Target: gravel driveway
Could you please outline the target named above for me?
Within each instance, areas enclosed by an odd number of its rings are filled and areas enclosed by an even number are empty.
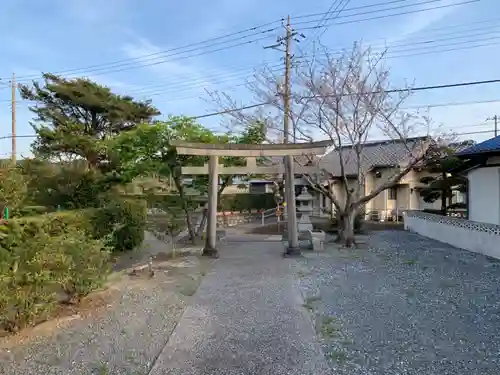
[[[382,231],[368,236],[364,248],[353,250],[340,249],[331,244],[322,253],[310,253],[298,262],[296,273],[306,301],[305,306],[315,316],[317,332],[323,339],[323,348],[336,374],[362,374],[477,375],[500,375],[500,261],[449,246],[411,233],[396,231]]]

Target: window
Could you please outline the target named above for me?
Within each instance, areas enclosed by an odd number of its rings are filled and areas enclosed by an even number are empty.
[[[391,200],[397,200],[397,188],[393,187],[394,188],[390,188],[388,194],[389,195],[388,199]]]

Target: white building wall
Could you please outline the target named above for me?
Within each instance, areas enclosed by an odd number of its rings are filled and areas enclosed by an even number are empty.
[[[468,174],[469,186],[469,219],[475,221],[500,225],[500,167],[487,167],[473,170]]]
[[[460,218],[445,217],[437,215],[420,212],[410,212],[405,213],[404,222],[405,229],[409,231],[460,248],[500,259],[500,227],[495,225],[478,223]]]

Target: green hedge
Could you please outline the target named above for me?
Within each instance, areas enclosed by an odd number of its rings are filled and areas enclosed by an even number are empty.
[[[251,193],[239,193],[237,194],[222,194],[218,203],[218,209],[225,211],[245,211],[259,209],[268,209],[276,207],[273,193],[263,193],[259,194]],[[162,194],[152,195],[130,194],[125,194],[121,197],[128,197],[131,199],[139,199],[137,200],[147,199],[147,206],[150,208],[161,208],[166,206],[164,205],[179,206],[179,196],[175,194]],[[194,209],[199,206],[200,200],[195,197],[187,197],[188,206]]]
[[[53,237],[64,233],[72,228],[78,228],[82,230],[94,239],[103,240],[115,251],[125,251],[134,249],[143,242],[146,225],[147,208],[145,200],[133,199],[115,199],[107,203],[101,208],[91,208],[87,209],[56,212],[38,215],[14,218],[7,223],[15,223],[23,227],[26,232],[35,234],[40,229]]]
[[[77,300],[102,285],[108,273],[110,250],[103,241],[90,238],[86,230],[77,228],[61,218],[54,218],[49,215],[44,215],[37,218],[10,221],[0,224],[0,330],[14,332],[21,328],[47,319],[60,302]]]
[[[318,225],[319,224],[313,224],[316,228],[324,231],[330,233],[338,231],[339,225],[339,220],[340,218],[337,210],[333,218],[329,219],[327,223]],[[364,212],[359,212],[356,216],[354,220],[354,229],[355,233],[359,233],[362,229],[364,221],[364,216],[365,216]]]
[[[226,211],[245,211],[257,209],[268,209],[276,207],[276,203],[274,199],[274,193],[251,194],[253,193],[239,193],[241,194],[222,195],[219,202],[219,210]]]

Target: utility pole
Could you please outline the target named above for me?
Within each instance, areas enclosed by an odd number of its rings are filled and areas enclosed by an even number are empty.
[[[492,117],[487,118],[487,120],[493,120],[494,122],[494,135],[495,137],[498,136],[498,115],[495,115]]]
[[[291,62],[292,57],[291,54],[291,44],[293,36],[291,25],[290,16],[288,16],[287,21],[286,27],[285,46],[285,74],[283,99],[284,101],[284,111],[283,128],[284,134],[283,141],[285,144],[289,143],[289,133],[290,111],[290,94]]]
[[[13,163],[16,163],[17,148],[16,139],[16,93],[17,89],[15,79],[15,73],[12,73],[11,88],[11,100],[12,110],[11,117],[12,115],[11,121],[12,121],[11,125],[12,137],[11,139],[12,143],[12,159]]]
[[[285,53],[285,70],[284,83],[282,92],[284,109],[283,120],[283,136],[282,140],[285,145],[289,143],[291,108],[290,109],[291,95],[291,76],[292,60],[293,56],[291,52],[292,40],[299,41],[293,38],[299,33],[292,30],[290,16],[288,16],[285,28],[286,33],[284,37],[279,37],[276,44],[264,48],[273,48]],[[295,190],[294,157],[287,154],[284,159],[285,173],[285,198],[287,214],[288,247],[284,255],[296,255],[300,254],[300,250],[298,240],[298,232],[296,208]],[[276,48],[280,46],[286,47],[284,51]]]

